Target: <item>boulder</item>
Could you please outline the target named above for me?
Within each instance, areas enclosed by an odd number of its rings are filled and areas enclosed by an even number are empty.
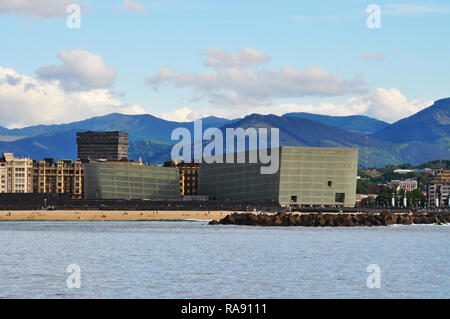
[[[320,213],[316,215],[315,220],[315,224],[316,226],[320,226],[322,227],[326,225],[326,218],[324,214]]]
[[[417,224],[426,224],[426,218],[423,216],[419,215],[415,217],[414,223]]]
[[[405,223],[406,225],[413,224],[414,222],[414,217],[411,215],[405,215]]]
[[[311,215],[309,214],[307,214],[302,217],[302,226],[313,226],[313,219]]]
[[[275,217],[274,215],[274,219],[273,222],[274,226],[281,226],[283,223],[282,219],[280,215],[276,215]]]
[[[344,216],[340,215],[338,215],[337,217],[336,215],[334,222],[335,226],[346,226],[347,224],[347,220]]]
[[[290,215],[288,219],[289,223],[289,226],[293,226],[297,225],[297,219],[295,215]]]

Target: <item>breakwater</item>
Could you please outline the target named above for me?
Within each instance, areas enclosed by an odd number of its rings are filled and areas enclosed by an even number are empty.
[[[343,213],[305,213],[299,214],[282,212],[274,214],[233,213],[219,220],[213,220],[208,224],[237,225],[274,226],[329,226],[333,227],[344,226],[350,227],[355,226],[386,226],[394,224],[441,224],[450,223],[450,212],[435,213],[435,212],[428,213],[392,212],[385,210],[383,212],[370,214],[366,213],[357,213],[353,214]]]

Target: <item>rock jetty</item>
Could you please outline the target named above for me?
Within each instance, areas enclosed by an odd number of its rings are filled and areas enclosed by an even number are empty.
[[[440,213],[413,213],[409,212],[401,213],[393,213],[386,210],[379,213],[357,213],[353,214],[349,213],[288,213],[282,212],[274,214],[233,213],[218,221],[214,220],[208,224],[213,225],[219,224],[226,225],[242,225],[265,226],[330,226],[334,227],[341,226],[345,226],[349,227],[356,226],[386,226],[394,224],[441,224],[450,223],[450,213],[446,212]]]

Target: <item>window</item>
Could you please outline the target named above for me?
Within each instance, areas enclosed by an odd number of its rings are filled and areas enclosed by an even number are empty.
[[[332,181],[328,181],[328,186],[331,187],[332,187]]]
[[[336,193],[335,196],[335,202],[342,203],[346,202],[345,201],[345,193]]]
[[[291,202],[292,202],[296,203],[297,201],[297,196],[293,195],[291,197]]]

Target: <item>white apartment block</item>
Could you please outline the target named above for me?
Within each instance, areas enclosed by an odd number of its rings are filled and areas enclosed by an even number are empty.
[[[4,153],[2,158],[0,158],[0,193],[29,193],[33,192],[33,179],[32,175],[33,169],[33,161],[29,158],[15,158],[13,153]]]
[[[428,197],[428,203],[429,207],[450,207],[450,170],[443,170],[439,173],[438,173],[429,180],[427,193]]]
[[[418,188],[417,180],[409,179],[405,179],[407,180],[393,180],[389,183],[390,187],[395,188],[399,187],[400,188],[405,190],[412,191]]]

